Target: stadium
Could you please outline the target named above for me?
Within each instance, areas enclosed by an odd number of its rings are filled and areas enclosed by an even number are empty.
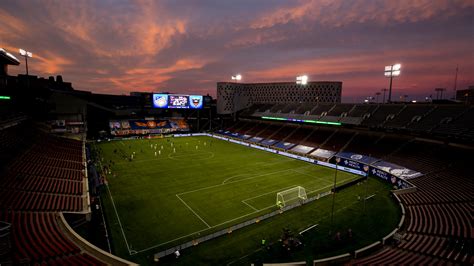
[[[453,97],[410,101],[392,96],[392,79],[399,76],[404,66],[396,64],[385,67],[385,77],[390,78],[390,93],[380,101],[373,97],[358,101],[347,101],[344,80],[313,80],[305,75],[286,81],[263,79],[245,83],[240,74],[229,79],[213,80],[214,88],[208,93],[193,93],[180,89],[105,93],[76,89],[60,75],[44,77],[29,74],[26,60],[26,74],[11,75],[24,65],[15,50],[0,48],[0,99],[0,265],[474,265],[474,183],[471,165],[474,154],[474,86],[455,88]],[[33,61],[34,55],[20,48],[20,56]]]

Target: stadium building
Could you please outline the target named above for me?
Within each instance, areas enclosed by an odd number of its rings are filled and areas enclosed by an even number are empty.
[[[340,103],[342,92],[342,82],[334,81],[313,81],[304,85],[300,85],[293,82],[261,83],[249,83],[217,82],[217,112],[220,114],[229,114],[234,113],[257,103],[269,104],[306,103]]]

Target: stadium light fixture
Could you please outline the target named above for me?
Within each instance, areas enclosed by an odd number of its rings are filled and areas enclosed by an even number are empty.
[[[296,84],[302,85],[306,85],[308,81],[308,77],[307,75],[303,75],[301,76],[297,76],[296,79]]]
[[[233,81],[234,80],[238,81],[242,80],[242,75],[241,74],[237,74],[237,75],[231,77]]]
[[[0,100],[9,100],[12,98],[9,96],[1,96],[0,94]]]
[[[388,98],[388,102],[391,102],[392,87],[393,77],[398,77],[401,73],[401,64],[397,63],[398,64],[388,65],[390,66],[385,66],[385,70],[384,73],[385,77],[390,78],[389,93]]]
[[[27,77],[29,75],[28,68],[28,57],[31,58],[32,58],[33,54],[30,52],[20,48],[19,51],[20,55],[24,57],[25,57],[26,67],[26,73]]]

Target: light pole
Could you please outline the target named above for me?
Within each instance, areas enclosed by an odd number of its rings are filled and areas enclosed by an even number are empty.
[[[308,80],[308,76],[307,75],[303,75],[301,76],[297,76],[296,79],[296,84],[299,85],[307,85]],[[301,103],[302,103],[302,91],[300,90],[298,90],[298,102]]]
[[[387,90],[388,89],[384,88],[381,90],[383,93],[383,99],[382,103],[385,103],[385,97]]]
[[[366,204],[367,196],[368,192],[368,188],[369,174],[369,166],[364,164],[363,169],[366,174],[366,179],[365,183],[366,182],[365,188],[364,203],[363,208],[364,208],[363,212],[365,216]]]
[[[28,68],[28,59],[26,58],[30,57],[30,58],[32,57],[32,53],[23,49],[20,48],[19,51],[20,55],[24,57],[25,57],[26,67],[26,73],[27,77],[29,75]]]
[[[401,64],[397,63],[397,64],[386,66],[385,67],[385,71],[384,73],[385,77],[389,77],[390,78],[389,89],[388,101],[390,104],[391,100],[392,88],[393,77],[396,77],[400,75],[401,71]]]
[[[331,231],[332,233],[333,225],[333,219],[335,203],[336,184],[337,178],[338,163],[339,163],[341,159],[342,158],[336,157],[335,172],[334,178],[333,193],[332,209],[331,212]]]

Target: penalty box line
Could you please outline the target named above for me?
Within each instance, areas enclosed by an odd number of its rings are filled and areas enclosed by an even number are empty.
[[[211,226],[200,216],[181,198],[177,193],[176,196],[190,211],[198,218],[209,228],[211,228]]]
[[[190,236],[195,235],[210,229],[218,227],[227,223],[229,223],[247,216],[252,215],[265,210],[275,207],[276,206],[272,205],[252,212],[221,223],[213,226],[209,228],[205,228],[176,238],[162,243],[157,244],[141,250],[137,251],[132,255],[148,251],[153,249],[167,244]],[[328,186],[320,189],[308,192],[308,194],[316,191],[332,186]],[[336,185],[342,183],[347,180],[343,180],[337,183],[336,184]]]

